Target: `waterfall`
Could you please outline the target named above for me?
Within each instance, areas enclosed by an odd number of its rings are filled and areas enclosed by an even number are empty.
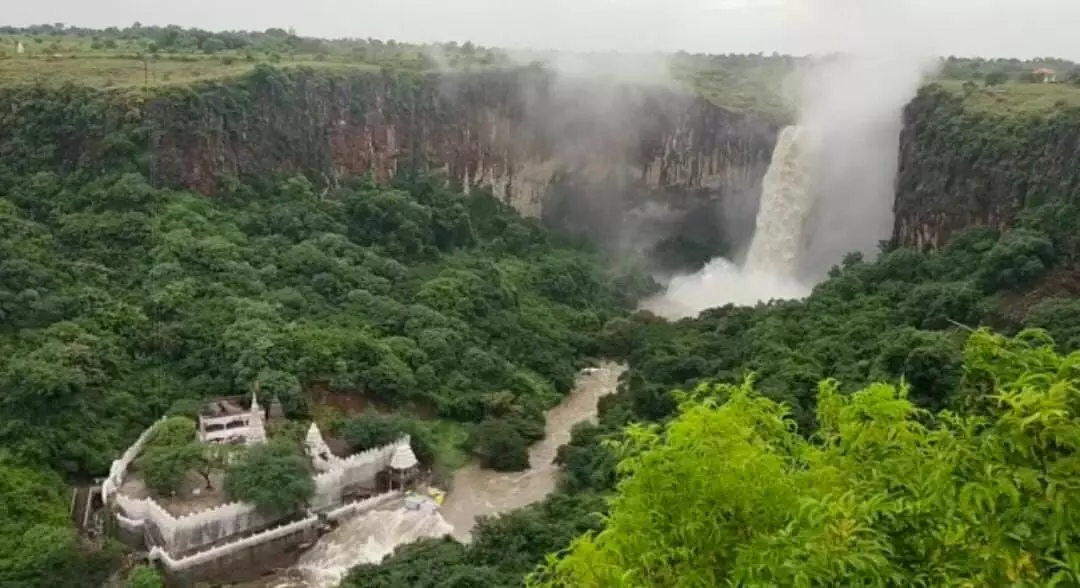
[[[801,298],[809,294],[809,288],[796,278],[801,250],[805,250],[803,230],[811,205],[806,145],[808,134],[802,126],[787,126],[779,135],[771,163],[763,179],[761,196],[755,231],[746,260],[741,268],[723,258],[715,258],[696,274],[672,278],[664,294],[642,302],[642,308],[672,319],[695,316],[706,309],[727,304],[752,305],[760,301]]]
[[[780,278],[792,278],[797,270],[800,250],[804,248],[802,236],[803,226],[810,209],[810,196],[808,186],[808,168],[804,151],[806,134],[803,128],[798,126],[788,126],[783,129],[778,138],[771,163],[763,179],[759,211],[756,218],[756,230],[744,266],[745,272],[770,275]]]

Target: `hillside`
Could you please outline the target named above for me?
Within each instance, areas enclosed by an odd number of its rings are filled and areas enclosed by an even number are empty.
[[[984,226],[1002,230],[1013,228],[1036,228],[1049,234],[1060,252],[1075,257],[1077,250],[1075,218],[1080,177],[1072,164],[1080,131],[1080,100],[1076,99],[1078,88],[1051,84],[1014,85],[997,88],[960,90],[934,85],[924,88],[906,110],[897,185],[895,240],[902,245],[917,247],[942,246],[955,231],[972,226]]]
[[[518,464],[527,444],[543,435],[543,412],[568,393],[577,369],[598,356],[629,365],[620,392],[602,401],[600,424],[579,426],[557,457],[566,474],[561,489],[540,505],[479,523],[470,546],[434,539],[403,548],[381,565],[354,569],[346,587],[518,586],[552,555],[531,582],[543,585],[671,585],[691,569],[708,585],[734,579],[787,585],[806,577],[828,584],[887,577],[882,585],[1080,582],[1074,562],[1075,529],[1050,491],[1072,486],[1076,348],[1080,345],[1078,181],[1070,165],[1080,138],[1075,63],[944,59],[940,83],[927,85],[904,113],[893,239],[876,261],[848,255],[805,300],[713,309],[694,319],[671,322],[633,308],[655,286],[640,261],[691,269],[717,254],[736,251],[752,237],[760,187],[780,125],[792,118],[782,79],[801,62],[788,56],[675,54],[670,70],[708,98],[656,80],[564,72],[472,43],[417,46],[382,41],[308,39],[284,31],[230,32],[139,26],[101,31],[46,26],[0,30],[0,469],[0,502],[13,506],[0,524],[0,586],[98,586],[121,558],[112,542],[79,540],[68,519],[67,484],[102,475],[113,455],[156,418],[186,414],[206,398],[259,390],[282,401],[290,417],[349,440],[411,433],[420,459],[442,473],[495,445]],[[864,466],[881,458],[904,484],[892,488]],[[1061,83],[1032,83],[1035,66],[1058,69]],[[922,471],[931,472],[940,502],[923,502]],[[758,474],[723,469],[739,460],[762,468]],[[808,564],[793,571],[773,562],[779,555]],[[995,468],[1010,472],[1007,480],[974,479]],[[739,537],[720,550],[701,536]],[[684,486],[718,499],[703,507]],[[768,478],[763,495],[738,492]],[[350,414],[348,408],[369,407],[383,416]],[[948,521],[950,534],[931,528],[930,519]],[[798,511],[796,498],[813,502],[817,511]],[[693,525],[731,520],[732,529]],[[1005,506],[1019,495],[1030,509]]]
[[[1058,562],[1071,561],[1076,526],[1064,521],[1065,506],[1045,499],[1059,483],[1073,484],[1074,446],[1040,445],[1044,430],[1072,436],[1078,385],[1073,369],[1080,338],[1073,203],[1079,193],[1067,164],[1080,135],[1073,126],[1075,86],[1025,82],[1029,64],[1013,63],[1011,82],[986,85],[982,78],[1008,64],[986,62],[955,72],[956,81],[925,88],[905,112],[893,244],[873,263],[851,255],[806,300],[714,309],[696,318],[672,323],[646,313],[612,320],[603,329],[606,353],[629,361],[629,373],[617,396],[602,403],[601,424],[580,426],[559,457],[567,472],[562,490],[541,506],[482,524],[471,547],[432,541],[404,548],[387,563],[355,569],[348,586],[443,586],[445,578],[502,586],[517,586],[525,575],[537,586],[680,586],[690,577],[702,586],[733,582],[791,585],[841,585],[860,577],[867,585],[1070,584],[1080,581],[1078,571]],[[973,476],[1000,466],[1026,481],[1016,486]],[[1064,460],[1039,473],[1025,467],[1035,455]],[[1017,336],[1015,340],[991,336],[979,327]],[[569,553],[561,551],[568,537],[579,536]],[[940,442],[957,453],[937,454]],[[1052,339],[1023,329],[1046,329]],[[895,469],[881,479],[877,466]]]
[[[767,120],[727,110],[665,86],[558,74],[540,66],[443,74],[401,70],[282,68],[261,64],[239,78],[188,85],[154,87],[137,93],[86,86],[12,86],[0,89],[0,149],[8,155],[0,165],[20,175],[46,170],[63,174],[122,169],[143,173],[152,185],[215,194],[238,182],[260,185],[301,173],[320,189],[333,188],[352,175],[370,173],[383,182],[410,168],[437,170],[464,191],[485,186],[519,211],[564,229],[586,233],[597,243],[647,249],[680,232],[701,258],[733,248],[747,239],[756,210],[756,193],[775,140],[776,125]],[[652,201],[671,213],[640,215],[632,213]]]

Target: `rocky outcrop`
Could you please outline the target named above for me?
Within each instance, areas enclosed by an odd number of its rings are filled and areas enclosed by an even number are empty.
[[[141,93],[100,91],[84,87],[0,89],[0,164],[19,173],[142,170],[155,185],[193,189],[212,195],[240,180],[257,185],[285,175],[304,174],[318,184],[333,186],[344,178],[368,172],[385,181],[406,169],[436,169],[466,190],[487,187],[521,211],[610,241],[650,233],[694,232],[680,225],[691,215],[699,233],[712,239],[722,226],[729,242],[747,241],[752,233],[761,181],[769,161],[778,127],[772,123],[723,109],[673,87],[558,75],[539,67],[443,74],[391,71],[277,69],[261,66],[243,78],[210,82],[195,86],[164,86]],[[640,214],[632,218],[623,212],[636,208]],[[642,208],[650,200],[662,210]]]
[[[671,88],[556,76],[538,67],[517,70],[435,75],[385,72],[333,75],[322,72],[260,69],[242,82],[164,93],[146,104],[152,177],[159,183],[212,193],[229,177],[263,177],[301,173],[328,184],[366,171],[385,181],[404,169],[421,168],[443,170],[450,180],[468,190],[485,185],[523,213],[586,226],[594,233],[614,217],[613,210],[636,207],[660,189],[670,192],[670,201],[684,206],[683,198],[729,200],[730,215],[749,215],[751,229],[759,187],[775,141],[776,125],[723,109]]]
[[[895,208],[894,240],[903,245],[924,248],[942,247],[952,233],[967,227],[982,226],[1005,229],[1027,222],[1053,234],[1056,217],[1076,217],[1075,199],[1080,193],[1080,168],[1076,164],[1080,148],[1080,111],[1062,105],[1041,109],[1004,105],[992,107],[977,103],[974,98],[933,85],[924,88],[907,108],[902,136]],[[1066,246],[1072,223],[1053,236],[1060,245]]]

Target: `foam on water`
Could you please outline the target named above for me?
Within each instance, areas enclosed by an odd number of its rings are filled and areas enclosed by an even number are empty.
[[[401,507],[390,510],[375,510],[349,519],[331,533],[320,539],[317,544],[304,554],[290,572],[291,578],[275,585],[278,588],[332,588],[339,585],[350,569],[358,565],[379,563],[399,546],[426,538],[439,538],[449,534],[454,530],[436,510],[409,510]]]
[[[643,303],[642,308],[672,319],[692,317],[709,308],[730,304],[749,305],[774,299],[795,299],[805,297],[812,288],[796,279],[800,252],[804,248],[803,229],[811,207],[806,150],[807,133],[800,126],[788,126],[780,133],[770,166],[763,180],[761,202],[756,221],[756,230],[745,262],[741,269],[725,258],[716,258],[696,274],[672,278],[663,294]]]

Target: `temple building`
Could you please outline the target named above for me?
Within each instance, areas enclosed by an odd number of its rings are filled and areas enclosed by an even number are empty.
[[[265,442],[267,438],[265,423],[266,416],[257,399],[257,395],[253,393],[249,404],[244,396],[240,396],[217,399],[205,405],[198,415],[198,440],[207,443],[243,443],[248,445]]]
[[[411,482],[415,479],[419,471],[419,463],[410,445],[406,444],[398,446],[392,455],[390,460],[388,472],[389,476],[390,490],[402,490]]]

